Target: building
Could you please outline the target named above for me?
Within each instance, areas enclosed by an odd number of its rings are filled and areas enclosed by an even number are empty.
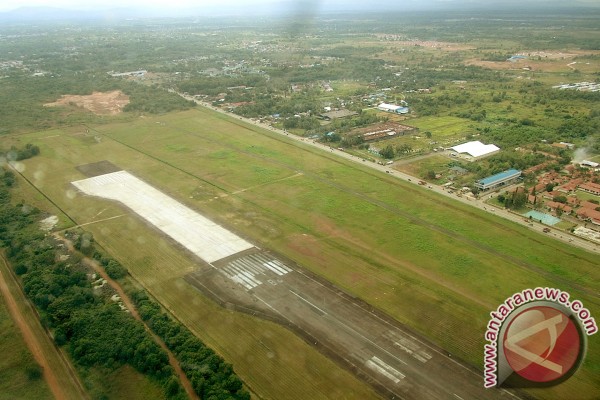
[[[395,131],[391,129],[385,129],[381,130],[369,132],[368,132],[362,135],[363,140],[366,141],[371,141],[381,139],[385,139],[390,138],[396,135]]]
[[[500,150],[496,145],[490,144],[486,145],[478,141],[471,141],[457,146],[451,147],[451,150],[461,155],[461,157],[471,161],[494,154]]]
[[[326,120],[330,120],[349,117],[358,115],[358,113],[357,112],[345,109],[331,111],[324,113],[321,114],[321,117]]]
[[[594,162],[587,160],[583,160],[580,164],[581,167],[587,167],[594,168],[598,168],[600,165],[599,163]]]
[[[475,182],[475,187],[476,187],[483,191],[497,188],[514,182],[518,180],[522,176],[522,171],[511,169],[480,180]]]
[[[600,184],[593,183],[591,182],[587,182],[589,183],[580,184],[577,188],[581,190],[592,194],[598,196],[600,196]]]
[[[136,71],[132,71],[128,72],[120,73],[109,72],[108,74],[112,77],[144,77],[147,72],[146,70],[140,70]]]
[[[410,111],[408,107],[391,104],[385,103],[380,103],[378,107],[377,106],[378,110],[392,113],[401,114],[406,114]]]
[[[596,211],[591,209],[585,208],[580,208],[576,213],[578,218],[582,220],[588,221],[596,225],[600,225],[600,211]]]

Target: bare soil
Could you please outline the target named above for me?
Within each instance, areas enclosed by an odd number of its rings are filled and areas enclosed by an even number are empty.
[[[105,92],[95,92],[90,95],[64,95],[58,100],[56,102],[44,104],[44,106],[52,107],[53,106],[63,106],[74,105],[85,109],[97,115],[115,115],[121,113],[123,108],[130,102],[129,97],[120,91]]]
[[[87,177],[93,177],[120,171],[122,169],[108,161],[104,160],[99,162],[77,166],[76,169]]]

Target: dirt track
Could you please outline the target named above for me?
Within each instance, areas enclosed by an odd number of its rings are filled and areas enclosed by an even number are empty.
[[[189,399],[196,400],[200,400],[193,388],[191,383],[181,368],[178,361],[166,345],[163,340],[154,333],[141,318],[133,302],[122,288],[118,282],[114,281],[96,261],[88,257],[84,257],[83,262],[90,267],[100,276],[117,292],[125,306],[132,316],[143,324],[147,332],[153,337],[154,341],[162,347],[166,352],[168,356],[170,364],[177,375]],[[55,233],[55,238],[65,243],[70,253],[76,251],[71,241]]]
[[[84,399],[88,398],[75,373],[43,329],[37,317],[18,286],[3,255],[0,261],[0,291],[12,318],[22,333],[24,341],[38,364],[42,367],[44,377],[52,393],[57,400]]]

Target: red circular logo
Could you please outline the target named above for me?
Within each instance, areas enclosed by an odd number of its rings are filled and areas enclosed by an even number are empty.
[[[549,382],[560,378],[568,373],[577,361],[581,348],[581,343],[579,333],[573,321],[561,311],[552,307],[544,306],[535,306],[527,309],[517,315],[509,324],[504,334],[503,343],[505,357],[511,368],[522,377],[532,382]]]

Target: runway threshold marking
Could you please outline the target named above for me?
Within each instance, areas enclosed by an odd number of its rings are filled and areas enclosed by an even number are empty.
[[[298,294],[290,289],[289,290],[290,292],[314,308],[320,312],[325,315],[327,315],[327,312],[326,312],[317,306],[312,303],[302,296]]]

